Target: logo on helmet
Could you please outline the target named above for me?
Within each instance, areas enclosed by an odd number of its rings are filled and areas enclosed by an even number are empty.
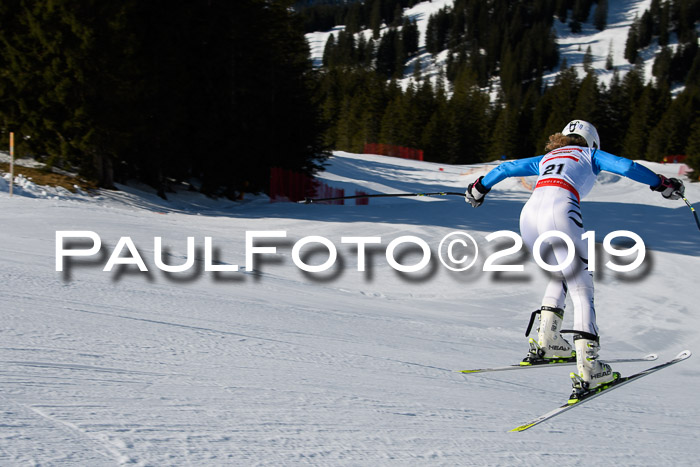
[[[577,121],[571,121],[569,125],[569,130],[570,132],[574,132],[579,124],[579,122]]]

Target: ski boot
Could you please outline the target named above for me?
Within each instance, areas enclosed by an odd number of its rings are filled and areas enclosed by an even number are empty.
[[[560,308],[542,306],[540,310],[533,312],[527,332],[528,335],[534,320],[535,313],[540,315],[540,324],[538,330],[538,339],[529,338],[529,344],[530,348],[527,357],[523,360],[523,364],[533,364],[557,362],[569,362],[575,361],[575,353],[571,345],[560,333],[563,321],[564,310]]]
[[[574,343],[576,351],[578,373],[571,373],[573,390],[568,402],[570,404],[576,403],[582,396],[600,389],[604,389],[607,385],[613,382],[621,376],[618,372],[613,372],[609,365],[598,360],[599,340],[599,336],[592,334],[582,332],[574,336]]]

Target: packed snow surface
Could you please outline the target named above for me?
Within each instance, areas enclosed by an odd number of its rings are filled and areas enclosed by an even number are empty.
[[[699,357],[665,369],[521,434],[507,431],[564,402],[570,393],[569,367],[466,376],[453,370],[516,363],[526,354],[525,330],[531,311],[537,309],[547,277],[524,251],[498,259],[495,264],[524,264],[524,272],[483,272],[486,258],[513,245],[507,237],[488,242],[487,235],[503,230],[518,231],[518,214],[529,193],[530,179],[509,179],[496,186],[477,210],[458,197],[373,198],[368,205],[272,203],[264,197],[248,196],[243,202],[216,201],[185,190],[162,200],[143,187],[120,186],[120,190],[73,194],[20,180],[9,198],[7,177],[0,179],[0,307],[0,465],[579,465],[694,465],[700,455]],[[700,233],[689,208],[681,201],[668,201],[645,186],[605,173],[583,207],[585,223],[597,239],[596,301],[603,357],[638,357],[654,351],[666,360],[685,348],[700,351],[697,277],[700,270]],[[330,159],[322,180],[352,196],[357,190],[372,193],[459,191],[492,166],[454,166],[338,152]],[[615,273],[604,263],[629,261],[605,253],[602,239],[618,229],[635,232],[645,241],[646,255],[642,267],[632,273]],[[471,234],[480,249],[475,266],[464,272],[451,272],[438,260],[439,241],[455,230]],[[398,273],[385,256],[390,243],[405,235],[425,240],[433,253],[427,266],[418,272]],[[90,231],[100,237],[101,249],[96,255],[63,259],[63,271],[56,271],[57,231]],[[294,259],[316,267],[329,260],[329,247],[316,243],[298,246],[308,236],[324,237],[338,253],[334,265],[324,272],[302,272]],[[393,252],[398,264],[415,265],[425,256],[421,248],[402,245]],[[254,270],[246,270],[246,234],[270,236],[252,241],[254,248],[276,248],[276,253],[254,253]],[[148,272],[131,263],[103,271],[108,262],[136,258],[122,238],[129,237]],[[379,237],[380,243],[365,245],[365,271],[358,267],[360,248],[343,237]],[[195,264],[183,272],[164,272],[167,266],[187,265],[189,237],[193,237]],[[644,163],[657,172],[676,176],[680,166]],[[646,364],[621,364],[613,369],[626,374],[645,368]],[[688,184],[688,200],[700,202],[700,186]],[[93,242],[85,238],[64,247],[86,250]],[[634,242],[622,236],[613,242],[618,249],[630,248]],[[213,258],[206,258],[205,237],[211,237]],[[212,272],[208,264],[240,271]],[[156,255],[155,237],[162,238],[162,255]],[[473,253],[456,247],[455,256]],[[564,327],[572,326],[570,309]]]

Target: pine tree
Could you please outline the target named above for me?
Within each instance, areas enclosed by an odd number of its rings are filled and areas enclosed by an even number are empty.
[[[371,6],[370,23],[369,25],[373,32],[373,37],[375,40],[380,38],[380,32],[382,24],[381,5],[381,0],[374,0]]]
[[[689,72],[692,68],[697,55],[700,49],[696,40],[686,44],[682,44],[676,48],[676,51],[671,61],[670,74],[671,81],[676,82],[686,82]],[[694,81],[687,81],[690,83],[694,83]]]
[[[452,130],[456,136],[454,140],[454,152],[457,163],[473,163],[481,161],[485,156],[489,133],[487,124],[489,103],[486,95],[480,92],[474,75],[466,69],[455,81],[454,92],[449,104]]]
[[[368,73],[365,77],[365,85],[368,91],[364,108],[365,113],[363,118],[365,142],[380,142],[381,122],[384,110],[388,103],[388,99],[387,85],[384,79],[373,73]]]
[[[400,37],[396,29],[390,27],[381,38],[380,42],[377,49],[376,60],[376,71],[387,78],[393,77],[397,72],[397,64],[401,58],[397,53],[397,44],[400,40]]]
[[[419,100],[418,89],[415,83],[410,83],[407,90],[403,95],[404,99],[402,111],[403,113],[403,125],[400,145],[406,147],[417,148],[420,146],[422,129],[426,123],[422,114],[424,110],[429,112],[429,108],[425,109],[420,108],[425,104],[430,105],[430,101],[426,102]]]
[[[582,30],[582,26],[581,22],[575,19],[572,19],[569,24],[571,32],[575,34],[579,34]]]
[[[325,45],[322,59],[322,63],[324,67],[328,68],[336,66],[335,58],[336,54],[335,49],[336,45],[335,34],[330,34],[327,40]]]
[[[594,71],[593,70],[593,58],[591,49],[590,44],[587,48],[583,58],[583,67],[586,73],[589,74]]]
[[[419,39],[419,31],[416,22],[405,18],[401,31],[401,38],[405,54],[409,57],[413,56],[418,51]]]
[[[344,23],[346,26],[346,31],[350,34],[355,34],[361,30],[362,23],[361,14],[362,4],[358,2],[357,3],[353,3],[349,6],[348,13],[345,19]]]
[[[595,11],[594,18],[594,24],[597,30],[603,31],[607,27],[608,7],[608,0],[599,0]]]
[[[574,20],[580,23],[586,22],[590,13],[590,9],[592,4],[592,0],[575,0],[573,11],[573,16]]]
[[[544,130],[547,135],[560,131],[564,124],[570,121],[572,117],[579,89],[579,83],[576,71],[572,68],[564,68],[556,78],[554,83],[548,92],[551,93],[555,103],[552,107],[547,119]]]
[[[380,142],[392,145],[402,145],[403,141],[402,138],[405,126],[405,101],[403,95],[397,95],[389,104],[386,108],[383,115],[381,123]]]
[[[590,70],[581,82],[572,115],[576,116],[575,118],[591,122],[599,122],[599,117],[598,113],[600,98],[600,92],[597,77],[594,71]]]
[[[651,86],[646,86],[643,91],[638,101],[633,104],[634,110],[631,115],[629,127],[624,139],[622,156],[632,159],[641,159],[646,155],[648,138],[650,132],[652,128],[653,99]]]
[[[365,144],[364,109],[365,96],[363,92],[362,94],[353,96],[345,96],[341,108],[338,124],[338,129],[336,145],[337,149],[345,150],[350,152],[361,153]]]
[[[568,15],[568,7],[567,0],[557,0],[556,2],[556,6],[557,16],[560,22],[562,23],[566,23]]]
[[[660,46],[665,46],[669,44],[669,32],[670,12],[670,8],[668,2],[664,2],[664,3],[661,7],[659,23],[659,37],[658,41]]]
[[[447,8],[443,8],[436,13],[430,16],[428,23],[428,28],[426,32],[426,50],[432,54],[435,55],[447,47],[447,43],[450,24],[450,14]]]
[[[399,27],[401,23],[403,10],[400,2],[395,5],[394,11],[389,20],[389,23],[394,27]]]
[[[661,161],[664,156],[684,154],[689,141],[689,135],[692,131],[692,123],[694,115],[693,100],[688,94],[684,93],[671,102],[669,102],[663,115],[655,126],[650,135],[646,154],[646,158],[650,160]]]
[[[360,67],[364,68],[368,68],[371,64],[373,57],[373,43],[371,39],[368,42],[364,34],[360,34],[357,42],[356,55],[356,64]]]
[[[500,75],[503,91],[507,97],[519,93],[521,82],[521,77],[519,74],[519,62],[522,58],[519,54],[511,52],[511,50],[507,49],[504,54],[501,61],[501,68]]]
[[[700,50],[696,49],[696,51],[692,63],[684,81],[686,85],[686,90],[690,93],[696,93],[700,92]]]
[[[424,150],[426,160],[447,163],[455,163],[457,159],[452,142],[455,136],[450,126],[449,112],[446,101],[438,100],[436,109],[428,121],[423,130],[421,138],[421,146]]]
[[[514,110],[507,104],[503,105],[502,103],[496,107],[496,118],[493,130],[488,147],[488,160],[498,160],[504,158],[516,158],[522,155],[522,144],[518,137],[518,126],[517,117]]]
[[[660,28],[661,20],[662,13],[661,0],[652,0],[649,10],[648,10],[651,16],[653,26],[652,35],[658,36],[660,32]]]
[[[651,13],[647,9],[643,14],[639,21],[639,27],[637,36],[638,40],[638,48],[644,48],[648,46],[651,42],[653,34],[654,23],[653,22]]]
[[[626,41],[624,54],[624,58],[628,60],[629,63],[635,63],[638,55],[639,41],[639,20],[635,19],[628,32],[628,36]]]
[[[635,64],[634,68],[627,73],[622,80],[622,88],[627,102],[626,106],[633,111],[635,103],[640,97],[645,88],[645,71],[643,63],[639,60]]]
[[[557,125],[557,122],[553,122],[551,127],[547,127],[550,115],[555,105],[555,98],[551,88],[545,88],[534,106],[534,108],[530,114],[531,126],[530,139],[533,141],[535,149],[541,151],[537,154],[543,154],[542,150],[545,146],[549,135],[555,132],[561,131],[561,128],[555,128],[554,125]]]
[[[652,74],[656,79],[658,83],[664,82],[669,84],[671,81],[671,74],[672,52],[667,46],[663,46],[656,56],[652,68]]]
[[[613,57],[613,49],[612,40],[611,40],[609,45],[609,49],[605,64],[605,69],[609,71],[613,70],[614,66]]]
[[[671,3],[672,13],[679,42],[689,44],[697,41],[697,34],[696,25],[700,18],[700,4],[695,0],[684,0],[680,1],[675,1]]]
[[[438,21],[436,15],[431,15],[428,21],[426,32],[426,49],[429,53],[433,55],[437,55],[441,50],[441,44],[439,43],[438,32]]]

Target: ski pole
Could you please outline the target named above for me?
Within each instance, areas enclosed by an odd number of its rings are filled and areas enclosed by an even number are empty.
[[[682,199],[691,210],[694,216],[697,225],[700,230],[700,220],[696,211],[694,208],[685,196],[682,196]]]
[[[413,196],[411,197],[426,196],[459,196],[464,197],[465,193],[453,192],[430,192],[426,193],[400,193],[378,194],[368,194],[349,196],[322,198],[306,198],[303,200],[297,202],[301,204],[308,204],[329,201],[351,199],[353,199],[383,197],[406,197]]]

